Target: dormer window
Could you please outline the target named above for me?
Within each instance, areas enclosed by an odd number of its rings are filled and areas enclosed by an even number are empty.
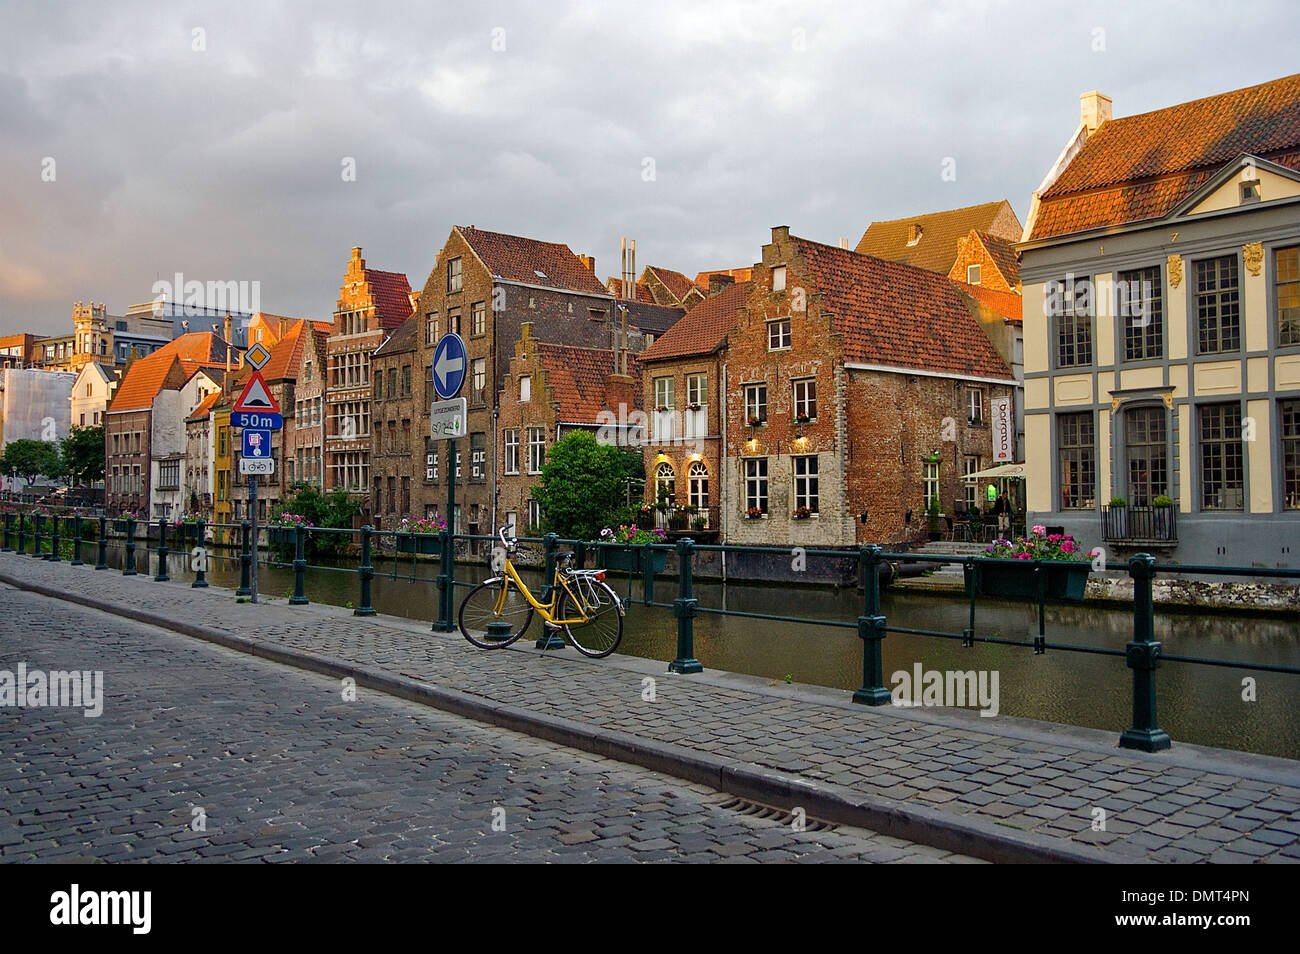
[[[967,265],[967,283],[973,285],[979,285],[981,281],[981,265]]]
[[[1256,202],[1260,201],[1262,196],[1261,189],[1261,183],[1257,180],[1249,180],[1240,182],[1240,201],[1242,204],[1252,202]]]

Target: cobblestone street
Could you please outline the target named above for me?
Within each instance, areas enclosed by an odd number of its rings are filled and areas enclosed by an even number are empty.
[[[343,701],[340,681],[284,667],[96,611],[4,587],[5,620],[0,626],[0,670],[104,670],[103,714],[89,719],[80,708],[0,708],[0,861],[308,861],[652,861],[656,860],[929,861],[969,859],[856,829],[794,831],[787,820],[754,818],[724,807],[728,795],[361,689],[356,702]],[[200,810],[207,830],[193,830]]]

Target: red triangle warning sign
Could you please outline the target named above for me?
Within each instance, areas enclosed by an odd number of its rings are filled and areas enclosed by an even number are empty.
[[[241,393],[232,410],[236,412],[256,412],[279,413],[280,409],[270,392],[259,371],[255,371]]]

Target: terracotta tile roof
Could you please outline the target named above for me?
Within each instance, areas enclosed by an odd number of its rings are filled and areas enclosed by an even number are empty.
[[[263,378],[268,382],[289,378],[296,379],[302,358],[306,336],[302,333],[307,323],[299,321],[287,329],[284,337],[270,350],[271,356],[262,369]]]
[[[832,313],[834,330],[842,336],[844,361],[960,375],[1009,378],[1013,376],[965,304],[955,284],[944,275],[791,236],[804,259],[813,294],[821,293],[821,311]]]
[[[693,281],[698,286],[707,294],[710,284],[710,277],[716,275],[727,275],[731,277],[738,283],[749,282],[752,277],[752,267],[742,267],[744,268],[717,269],[699,272]]]
[[[675,358],[710,354],[724,342],[737,317],[737,311],[744,306],[752,285],[738,282],[728,286],[720,292],[697,305],[639,356],[642,363]]]
[[[857,253],[867,255],[947,274],[956,260],[958,239],[966,237],[971,229],[989,233],[1010,241],[1018,241],[1021,236],[1021,226],[1008,202],[1002,200],[975,206],[871,223],[856,248]],[[915,244],[909,245],[914,225],[920,229],[920,238]]]
[[[976,231],[977,235],[1002,275],[1011,286],[1018,287],[1020,283],[1020,265],[1014,242],[1003,239],[985,232]]]
[[[1142,114],[1106,121],[1088,140],[1041,197],[1030,240],[1165,216],[1220,168],[1245,153],[1300,169],[1300,73],[1266,83]]]
[[[219,390],[211,393],[204,399],[186,419],[187,422],[195,422],[200,421],[207,417],[212,409],[222,397],[222,392]]]
[[[387,329],[395,328],[408,318],[413,312],[410,296],[411,289],[406,274],[367,268],[365,270],[366,279],[381,327]]]
[[[419,322],[413,318],[409,318],[396,328],[374,352],[374,356],[382,356],[415,351],[417,342],[416,335],[417,326]]]
[[[692,291],[702,291],[685,274],[669,269],[647,265],[643,273],[643,281],[646,274],[654,275],[672,297],[674,305],[684,303],[687,295]]]
[[[456,225],[456,229],[494,277],[507,281],[575,291],[604,297],[610,294],[587,266],[564,244],[544,242],[532,239]]]
[[[547,385],[552,389],[557,406],[557,418],[559,422],[595,424],[600,411],[607,408],[606,377],[615,372],[615,357],[611,349],[594,349],[538,342],[536,346],[546,373]],[[633,387],[635,406],[641,407],[642,399],[639,365],[635,356],[629,355],[628,370],[636,382]]]
[[[1023,305],[1023,298],[1018,294],[969,284],[962,282],[954,282],[961,291],[1010,320],[1017,322],[1022,321]]]
[[[645,303],[653,304],[654,300],[649,288],[642,283],[635,283],[634,287],[637,301]],[[623,299],[623,279],[611,277],[606,280],[607,290],[617,298]]]
[[[196,371],[206,369],[217,373],[225,369],[226,343],[210,332],[196,332],[181,336],[158,350],[130,364],[108,407],[109,411],[149,409],[175,364],[181,366],[182,381],[190,379]],[[240,356],[237,351],[233,353],[232,361],[237,362]]]

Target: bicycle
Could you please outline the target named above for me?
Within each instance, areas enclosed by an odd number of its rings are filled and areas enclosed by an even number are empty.
[[[544,626],[562,631],[570,643],[582,654],[592,658],[603,658],[614,652],[622,639],[624,606],[615,592],[604,580],[604,571],[572,568],[573,551],[557,551],[548,602],[544,603],[535,597],[516,571],[511,558],[518,550],[518,538],[505,536],[514,525],[500,527],[497,534],[504,549],[504,562],[501,573],[480,583],[469,592],[460,605],[458,620],[460,631],[471,644],[481,649],[501,649],[513,644],[528,630],[535,612],[542,617]]]

